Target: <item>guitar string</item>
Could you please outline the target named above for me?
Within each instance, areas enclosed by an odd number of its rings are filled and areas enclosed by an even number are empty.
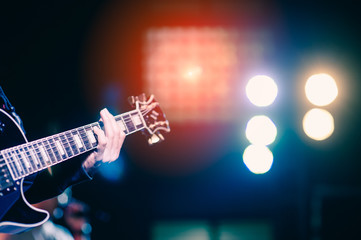
[[[72,134],[73,131],[83,130],[88,127],[100,126],[99,125],[98,123],[92,123],[94,124],[89,124],[85,126],[70,130],[66,131],[62,133],[56,134],[52,136],[47,137],[47,138],[43,139],[36,140],[31,142],[32,143],[27,143],[14,147],[7,149],[8,150],[12,149],[16,150],[15,148],[19,147],[23,145],[26,147],[28,147],[24,145],[29,145],[27,146],[34,145],[40,143],[42,143],[47,149],[45,150],[56,149],[58,148],[53,144],[55,143],[49,143],[51,142],[46,143],[47,139],[48,138],[52,138],[53,138],[53,140],[61,135],[64,135],[64,137],[68,137],[66,135],[69,134],[73,135]],[[128,118],[126,119],[125,120],[125,125],[133,121],[127,116],[125,116],[122,118]],[[69,138],[67,138],[68,142],[71,144],[75,145],[74,143],[75,141],[72,137],[70,141],[69,142]],[[123,117],[120,115],[115,117],[117,117],[117,119],[119,119]],[[22,151],[25,153],[30,153],[30,151]],[[82,135],[79,131],[80,136]],[[46,146],[50,146],[50,148],[48,147]],[[71,150],[71,146],[69,147]],[[81,138],[84,139],[84,137]],[[4,162],[4,160],[1,161]],[[53,147],[51,146],[54,145]]]
[[[4,151],[3,158],[0,162],[5,162],[1,164],[0,165],[1,168],[6,165],[8,164],[10,167],[10,164],[14,163],[16,170],[19,170],[16,163],[20,164],[20,168],[23,169],[26,167],[23,157],[19,158],[19,155],[21,156],[21,154],[17,154],[15,151],[17,150],[20,152],[19,150],[22,145],[24,149],[26,147],[30,147],[34,148],[32,153],[31,150],[27,151],[23,149],[22,153],[24,153],[26,158],[27,158],[35,156],[35,159],[37,159],[38,164],[34,164],[35,161],[31,161],[33,164],[29,164],[31,167],[27,167],[26,169],[31,172],[31,171],[35,168],[31,166],[38,165],[40,165],[40,168],[46,167],[51,165],[51,164],[58,163],[62,161],[64,161],[74,156],[74,151],[71,145],[73,145],[76,147],[74,143],[76,141],[71,138],[70,142],[66,135],[67,133],[72,135],[72,131],[84,130],[85,128],[90,127],[99,126],[99,122],[95,123],[94,123],[86,125],[85,126],[66,131],[46,138],[47,139],[41,139],[33,141],[29,143],[24,144],[14,147],[8,149]],[[64,154],[67,156],[63,159],[62,157],[59,161],[56,152],[60,155],[59,152],[58,147],[56,147],[53,142],[54,147],[52,147],[50,142],[46,143],[44,142],[49,140],[47,138],[53,138],[53,140],[57,137],[61,138],[59,137],[62,133],[65,137],[67,137],[66,139],[69,144],[69,148],[73,154],[73,156],[69,156],[69,151],[67,151],[64,146],[64,149],[67,154]],[[133,123],[132,117],[129,112],[129,116],[124,116],[128,114],[124,114],[115,116],[116,121],[117,120],[121,119],[125,123],[127,128],[128,128],[128,123]],[[19,161],[17,160],[11,160],[6,163],[5,157],[6,151],[12,155],[16,154],[17,155],[18,155]],[[40,157],[40,155],[42,159],[44,157],[38,147],[37,150],[35,144],[38,144],[41,143],[46,148],[45,150],[44,148],[46,157],[45,158],[45,161],[41,161]],[[149,110],[141,110],[141,112],[143,116],[151,111]],[[84,152],[94,147],[92,147],[89,149],[84,148]],[[82,151],[79,149],[77,154],[82,153]],[[48,163],[46,159],[50,159],[50,164],[47,164]],[[50,149],[49,147],[47,148],[46,146],[50,146]],[[52,162],[53,159],[55,159],[56,160]],[[53,155],[53,158],[50,156],[51,155]],[[80,135],[81,137],[81,133],[79,133]],[[24,172],[23,170],[20,172]],[[19,175],[23,175],[25,174],[21,174]],[[50,153],[48,151],[49,149]],[[47,156],[49,155],[49,158]],[[44,165],[46,166],[41,166]],[[34,169],[37,170],[39,169]]]
[[[34,157],[31,155],[39,156],[39,153],[42,157],[41,151],[37,145],[37,144],[41,144],[40,147],[42,146],[45,147],[46,153],[48,149],[51,152],[47,154],[50,156],[48,157],[52,159],[53,158],[49,155],[53,155],[56,159],[57,157],[58,159],[57,154],[58,152],[59,156],[65,154],[59,154],[59,150],[57,146],[55,146],[55,143],[51,143],[46,139],[39,139],[41,140],[36,140],[30,143],[26,143],[18,146],[7,149],[4,153],[9,152],[13,155],[14,154],[16,150],[24,150],[19,152],[26,154],[29,158],[29,154],[32,159]],[[83,128],[84,129],[89,126],[85,126],[75,129],[71,130],[61,133],[48,137],[46,137],[56,141],[55,138],[59,138],[68,156],[66,157],[68,157],[70,152],[71,152],[73,156],[74,151],[72,147],[73,144],[75,146],[74,142],[75,142],[74,138],[70,138],[70,141],[67,135],[71,134],[73,136],[72,131],[76,131],[79,129]],[[65,141],[68,143],[69,147],[64,147],[65,143],[61,140],[61,136],[59,135],[63,135],[63,137],[67,137]],[[0,162],[4,162],[4,164],[0,164],[0,168],[7,164],[6,163],[5,156]],[[86,137],[81,136],[82,135],[79,131],[80,136],[83,141],[85,145],[84,145],[86,148],[86,142],[85,144],[84,139]],[[30,149],[31,146],[33,150],[29,150],[30,151],[25,150],[26,146],[29,149]],[[129,119],[125,120],[125,124],[130,123]],[[12,161],[7,162],[10,164],[16,162],[16,160]],[[41,160],[39,159],[40,161],[36,161],[41,165]],[[89,124],[95,126],[99,124]],[[72,151],[68,151],[67,149],[71,150]],[[39,158],[41,157],[36,157]]]
[[[61,158],[62,159],[58,160],[58,156],[60,156],[58,147],[56,147],[53,142],[53,144],[49,142],[45,144],[45,141],[49,141],[46,139],[41,140],[37,140],[33,142],[25,144],[24,143],[24,148],[27,147],[30,149],[29,147],[33,147],[33,152],[29,152],[32,150],[27,151],[23,149],[22,148],[24,154],[26,158],[29,158],[29,155],[32,159],[35,155],[35,159],[39,160],[40,161],[36,161],[40,167],[42,162],[39,155],[40,154],[43,159],[43,155],[39,149],[34,148],[34,144],[39,144],[40,141],[46,149],[45,155],[50,155],[49,156],[50,160],[54,159],[55,158],[56,159],[55,163],[66,160],[67,159],[72,157],[71,155],[69,158],[69,152],[64,148],[67,154],[65,159]],[[57,137],[61,138],[60,136],[61,134],[65,135],[69,132],[76,131],[83,130],[88,127],[93,127],[100,124],[96,123],[93,123],[88,125],[71,130],[61,133],[48,137],[49,138],[53,138],[53,140]],[[132,117],[129,112],[129,114],[125,114],[116,116],[115,119],[118,120],[123,120],[127,127],[128,129],[128,123],[132,122],[133,123]],[[16,148],[18,148],[18,152],[19,151],[21,146],[17,146],[6,150],[12,154],[17,150]],[[151,111],[147,109],[145,110],[141,110],[141,112],[143,116]],[[0,164],[0,168],[7,164],[6,163],[5,156],[4,157],[0,162],[4,162],[4,164]],[[24,160],[23,159],[19,159],[20,161],[21,167],[24,168],[25,163],[20,160]],[[8,162],[9,165],[13,163],[16,165],[17,160],[13,160]],[[74,140],[69,141],[69,139],[67,138],[69,145],[74,145]],[[73,153],[74,153],[74,151],[71,146],[69,146],[69,150]],[[34,168],[35,167],[30,167],[32,168],[27,168],[28,171]],[[32,161],[32,165],[35,166],[34,161]],[[78,151],[81,153],[80,148]],[[53,155],[53,158],[50,156],[51,155]],[[81,133],[79,132],[79,133],[81,137]],[[49,153],[47,154],[46,153],[47,151]],[[38,143],[34,142],[38,141]],[[48,151],[49,149],[50,153]],[[130,116],[125,116],[128,115]],[[12,150],[14,151],[9,151]],[[6,155],[5,151],[4,152]],[[53,163],[55,162],[50,162]],[[45,166],[46,168],[46,163]]]

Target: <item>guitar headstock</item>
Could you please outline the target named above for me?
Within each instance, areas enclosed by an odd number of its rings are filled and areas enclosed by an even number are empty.
[[[155,99],[153,94],[147,99],[146,94],[142,94],[138,96],[132,96],[128,98],[129,103],[134,107],[140,112],[142,117],[145,124],[145,130],[142,132],[147,136],[149,145],[151,145],[164,140],[164,138],[161,132],[170,132],[169,123],[160,107],[158,102]]]

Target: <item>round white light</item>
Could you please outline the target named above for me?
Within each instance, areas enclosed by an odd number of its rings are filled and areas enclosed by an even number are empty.
[[[315,109],[312,109],[306,113],[303,119],[303,127],[304,131],[306,134],[308,136],[312,139],[319,141],[326,139],[331,136],[334,130],[334,120],[331,114],[327,111],[323,109],[313,108]]]
[[[271,119],[266,116],[262,115],[258,115],[251,118],[248,122],[246,128],[246,136],[247,138],[250,142],[251,143],[255,145],[268,145],[274,142],[275,139],[277,134],[277,129],[275,125],[272,121]]]
[[[338,94],[338,89],[335,81],[331,76],[327,74],[322,73],[320,74],[312,75],[307,81],[305,87],[305,92],[308,99],[311,103],[317,106],[325,106],[329,104],[334,101]]]
[[[248,98],[251,102],[252,103],[257,106],[262,107],[268,106],[272,104],[277,96],[278,92],[278,88],[276,84],[273,79],[267,76],[263,75],[259,75],[254,77],[249,80],[246,86],[246,94]]]
[[[273,163],[273,155],[271,151],[265,146],[255,145],[250,145],[244,150],[243,157],[243,161],[250,171],[256,174],[261,174],[265,173],[269,171]]]

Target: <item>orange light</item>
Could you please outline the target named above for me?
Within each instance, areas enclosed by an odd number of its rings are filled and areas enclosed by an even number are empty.
[[[256,32],[247,33],[247,38],[239,30],[214,27],[179,27],[165,28],[152,28],[146,33],[145,54],[145,92],[150,92],[156,96],[159,102],[161,102],[169,120],[173,122],[196,121],[228,121],[234,119],[234,110],[240,106],[238,96],[239,86],[245,63],[255,62],[264,56],[253,49],[260,45],[267,45],[260,42]]]

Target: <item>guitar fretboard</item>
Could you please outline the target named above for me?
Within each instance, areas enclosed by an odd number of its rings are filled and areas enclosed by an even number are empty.
[[[0,151],[0,164],[6,164],[14,181],[17,180],[46,168],[64,161],[88,151],[95,149],[98,144],[97,139],[93,131],[94,127],[102,128],[102,122],[93,123],[44,138],[30,142]],[[122,130],[127,135],[139,131],[145,127],[141,114],[137,109],[114,117]]]

